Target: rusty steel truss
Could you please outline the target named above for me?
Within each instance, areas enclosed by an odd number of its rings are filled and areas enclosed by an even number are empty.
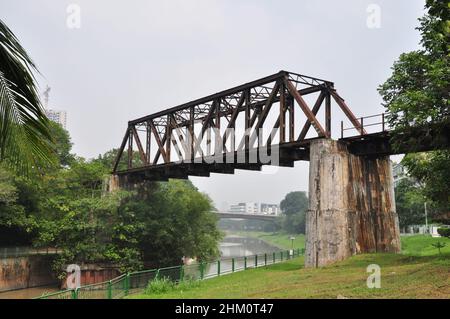
[[[287,71],[281,71],[275,74],[184,104],[133,120],[129,122],[114,165],[113,174],[137,180],[166,180],[170,178],[186,178],[190,175],[207,176],[212,172],[231,174],[236,169],[260,170],[262,165],[292,166],[295,160],[309,160],[309,142],[315,138],[331,138],[332,98],[360,136],[367,133],[345,102],[336,91],[332,82]],[[322,109],[323,116],[320,122],[318,115]],[[273,122],[268,121],[269,116]]]

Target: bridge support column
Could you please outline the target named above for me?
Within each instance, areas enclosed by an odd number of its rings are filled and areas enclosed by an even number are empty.
[[[310,150],[309,195],[309,209],[306,215],[306,242],[305,267],[319,267],[337,261],[345,259],[355,254],[369,252],[400,252],[400,238],[398,220],[395,208],[395,203],[392,172],[389,156],[381,156],[377,158],[371,158],[356,156],[349,153],[345,145],[341,142],[328,139],[322,139],[311,142]]]
[[[120,185],[119,176],[115,175],[110,175],[108,178],[106,185],[107,185],[107,190],[110,192],[116,191],[116,190],[120,189]]]

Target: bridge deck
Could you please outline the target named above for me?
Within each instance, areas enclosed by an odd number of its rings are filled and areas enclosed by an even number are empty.
[[[275,215],[257,214],[231,213],[233,212],[217,212],[216,214],[221,218],[228,218],[233,219],[231,218],[242,219],[249,219],[260,220],[273,221],[279,216]]]

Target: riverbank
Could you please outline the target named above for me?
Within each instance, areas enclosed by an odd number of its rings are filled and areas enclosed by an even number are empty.
[[[292,249],[292,242],[291,237],[295,237],[293,244],[295,250],[298,248],[303,249],[305,246],[305,234],[290,234],[282,232],[267,232],[245,231],[233,231],[231,232],[227,232],[227,235],[234,235],[239,236],[256,238],[264,241],[271,245],[275,246],[281,249]]]
[[[450,240],[446,238],[433,238],[426,236],[409,236],[402,238],[402,242],[407,248],[407,254],[367,254],[355,256],[344,261],[325,267],[317,269],[304,269],[303,264],[303,257],[290,260],[280,264],[245,271],[200,282],[197,286],[182,291],[175,289],[166,293],[149,295],[142,294],[130,296],[130,298],[144,299],[159,298],[173,298],[178,299],[201,298],[450,298],[450,252],[445,251],[440,256],[436,249],[432,250],[428,247],[430,242],[441,241],[450,246]],[[366,267],[371,264],[378,264],[381,268],[381,289],[368,289],[366,282],[368,275]]]

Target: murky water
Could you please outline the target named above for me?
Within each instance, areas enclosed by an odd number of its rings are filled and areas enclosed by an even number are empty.
[[[228,258],[237,257],[266,253],[270,253],[274,251],[279,251],[279,248],[271,245],[259,239],[247,237],[233,236],[230,235],[225,237],[220,244],[219,248],[223,257],[230,257]]]
[[[221,259],[220,266],[216,262],[208,264],[205,275],[207,277],[215,276],[220,271],[221,274],[232,272],[233,267],[233,263],[232,259],[234,259],[234,269],[237,270],[258,266],[262,266],[266,263],[271,265],[273,258],[273,252],[280,252],[279,248],[271,245],[259,239],[246,237],[232,236],[228,236],[224,238],[219,247],[221,254]],[[242,258],[246,256],[246,259]]]
[[[31,299],[46,293],[54,292],[59,290],[59,288],[55,286],[40,286],[42,287],[38,287],[23,289],[16,290],[4,292],[0,292],[0,299]]]

